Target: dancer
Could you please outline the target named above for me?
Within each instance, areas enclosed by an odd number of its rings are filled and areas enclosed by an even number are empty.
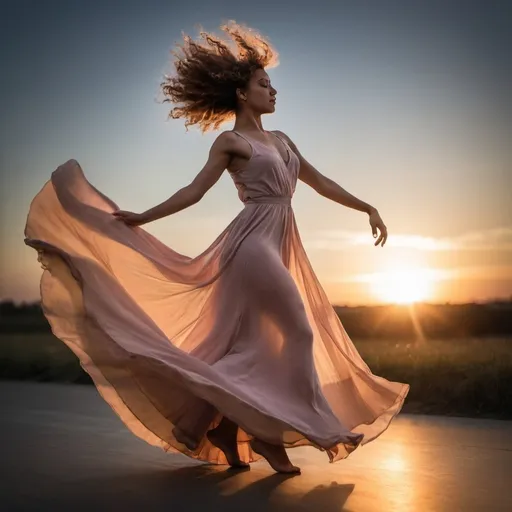
[[[134,434],[151,444],[201,460],[243,468],[263,456],[276,472],[300,473],[287,456],[286,448],[309,445],[326,452],[331,463],[347,457],[354,449],[378,437],[400,411],[410,385],[387,380],[372,373],[347,334],[314,273],[300,239],[291,203],[298,179],[328,199],[367,214],[376,247],[383,247],[389,234],[376,208],[363,202],[317,171],[302,155],[287,133],[264,130],[261,116],[275,112],[277,92],[266,70],[277,64],[277,53],[267,40],[249,28],[231,22],[222,27],[232,42],[202,31],[203,44],[187,37],[175,62],[176,76],[166,76],[161,86],[167,102],[182,103],[169,114],[207,131],[234,119],[234,129],[221,132],[212,144],[206,164],[193,181],[162,203],[140,214],[122,209],[88,182],[76,159],[61,164],[32,202],[27,221],[25,243],[37,250],[44,269],[41,281],[42,306],[54,333],[72,349],[106,401]],[[180,254],[140,227],[196,204],[227,169],[244,207],[213,243],[195,258]],[[152,179],[145,172],[140,179]]]

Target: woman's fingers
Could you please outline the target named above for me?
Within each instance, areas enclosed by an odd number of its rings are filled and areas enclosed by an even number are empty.
[[[124,220],[129,219],[132,214],[131,212],[120,210],[113,212],[113,216],[117,219]]]
[[[386,243],[388,234],[387,233],[387,229],[384,225],[384,227],[380,227],[380,235],[378,239],[376,241],[374,245],[377,246],[382,242],[382,247]]]
[[[113,213],[115,220],[123,221],[126,224],[130,224],[131,218],[133,214],[130,212],[119,210]]]

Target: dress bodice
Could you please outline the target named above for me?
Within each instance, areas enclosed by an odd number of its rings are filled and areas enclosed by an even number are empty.
[[[252,152],[250,159],[242,169],[230,173],[237,189],[239,197],[243,203],[260,198],[278,198],[291,199],[295,190],[300,166],[299,159],[284,139],[273,132],[270,132],[282,142],[287,151],[288,159],[285,161],[275,146],[265,144],[249,136],[233,130],[236,134],[244,139],[250,144]]]

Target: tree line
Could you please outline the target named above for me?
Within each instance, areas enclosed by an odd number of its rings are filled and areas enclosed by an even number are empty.
[[[333,306],[349,337],[363,339],[393,339],[400,340],[508,336],[512,336],[512,297],[508,300],[500,300],[483,303],[451,304],[437,304],[419,303],[412,305],[346,306]],[[23,332],[49,332],[50,328],[39,302],[17,304],[10,300],[0,301],[0,333]]]

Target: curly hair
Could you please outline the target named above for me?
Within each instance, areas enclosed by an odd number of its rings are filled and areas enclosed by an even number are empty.
[[[185,45],[177,45],[182,51],[183,56],[174,51],[170,51],[177,59],[174,63],[177,74],[174,78],[164,74],[165,80],[159,85],[165,97],[164,102],[182,103],[183,106],[173,108],[167,118],[186,118],[186,131],[190,125],[198,124],[203,133],[211,129],[216,130],[221,124],[234,118],[237,111],[237,103],[236,88],[245,88],[255,70],[278,66],[278,54],[265,39],[252,29],[230,20],[227,24],[222,25],[221,29],[229,35],[236,45],[232,50],[227,42],[208,32],[200,31],[201,36],[208,44],[201,44],[192,40],[188,35],[182,33]]]

